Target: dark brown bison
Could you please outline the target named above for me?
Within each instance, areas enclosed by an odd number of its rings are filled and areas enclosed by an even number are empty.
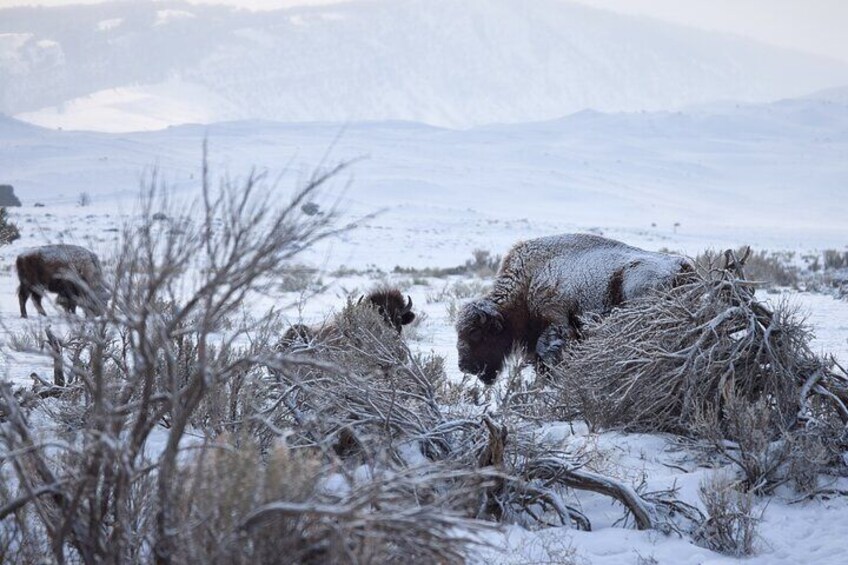
[[[386,323],[400,333],[403,326],[411,323],[415,318],[415,314],[412,310],[412,300],[409,296],[405,298],[398,289],[379,289],[359,298],[356,304],[357,307],[370,307],[375,309]],[[290,327],[284,335],[281,343],[288,346],[298,343],[308,343],[316,339],[325,340],[332,337],[337,331],[333,322],[317,326],[309,326],[302,324],[296,324]]]
[[[103,305],[108,297],[108,292],[104,286],[101,266],[97,255],[91,251],[80,246],[64,244],[54,244],[40,247],[25,251],[17,257],[16,266],[19,281],[18,294],[21,316],[27,318],[26,301],[31,297],[40,315],[47,315],[40,301],[46,292],[57,293],[57,304],[70,313],[75,313],[78,304],[86,313],[96,315],[102,312]]]
[[[405,298],[398,289],[381,289],[370,292],[367,296],[361,297],[358,302],[369,304],[376,309],[383,319],[399,333],[402,331],[402,327],[411,323],[415,319],[415,315],[412,311],[412,299],[408,296]]]
[[[579,336],[580,315],[587,313],[604,314],[623,302],[643,295],[653,289],[672,284],[680,273],[691,269],[690,261],[682,257],[642,250],[617,241],[589,234],[565,234],[534,239],[516,244],[504,258],[491,291],[485,296],[466,304],[460,311],[456,325],[459,367],[463,372],[477,375],[485,384],[493,383],[504,361],[514,348],[521,349],[537,361],[553,360],[566,340]]]

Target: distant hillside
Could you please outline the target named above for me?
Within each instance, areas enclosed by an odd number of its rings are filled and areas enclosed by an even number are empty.
[[[256,13],[224,7],[171,2],[122,2],[83,6],[7,9],[0,12],[0,111],[45,125],[87,129],[154,129],[176,123],[247,119],[291,121],[350,121],[400,119],[454,127],[550,119],[588,108],[605,111],[659,110],[723,99],[764,102],[848,83],[848,67],[841,63],[758,44],[728,35],[704,32],[647,19],[610,13],[558,0],[361,0],[337,5]]]
[[[490,125],[460,131],[404,122],[301,124],[248,121],[174,127],[154,132],[116,134],[47,130],[0,118],[0,183],[13,184],[26,207],[38,200],[73,206],[81,192],[89,193],[96,202],[132,201],[142,175],[155,166],[160,178],[179,192],[197,191],[202,142],[208,140],[211,167],[216,171],[240,175],[254,167],[289,171],[288,181],[280,183],[283,191],[295,178],[305,178],[316,164],[356,160],[342,184],[353,180],[345,207],[363,215],[383,208],[394,223],[412,220],[410,226],[450,220],[461,226],[467,217],[521,220],[534,230],[563,230],[595,226],[632,228],[655,234],[680,222],[686,234],[701,233],[698,242],[743,241],[754,244],[753,231],[780,236],[759,244],[809,241],[827,231],[815,244],[841,248],[846,244],[848,168],[848,106],[824,95],[760,104],[713,104],[681,112],[604,113],[586,110],[561,119],[531,123]],[[463,249],[464,229],[449,244],[444,233],[414,228],[408,236],[433,238],[433,246]]]

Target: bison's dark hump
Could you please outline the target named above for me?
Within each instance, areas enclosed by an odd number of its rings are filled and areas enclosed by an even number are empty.
[[[21,207],[21,202],[14,193],[14,189],[12,185],[2,184],[4,185],[0,185],[0,207]]]

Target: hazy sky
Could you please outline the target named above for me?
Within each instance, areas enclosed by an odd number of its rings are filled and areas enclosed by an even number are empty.
[[[583,4],[625,13],[649,16],[677,23],[713,30],[729,32],[777,45],[828,56],[848,61],[848,0],[574,0]],[[196,2],[218,3],[256,9],[267,9],[297,5],[334,3],[338,0],[190,0]],[[65,5],[77,3],[93,3],[101,0],[0,0],[0,7],[30,4],[53,5]],[[533,0],[514,0],[518,2]]]

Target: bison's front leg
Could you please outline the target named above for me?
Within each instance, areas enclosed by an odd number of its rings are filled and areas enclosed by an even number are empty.
[[[21,284],[18,288],[17,294],[18,294],[21,316],[23,318],[27,318],[26,302],[30,296],[30,292]]]
[[[30,297],[39,314],[46,316],[47,314],[43,307],[41,302],[42,294],[38,291],[32,288],[28,288],[21,284],[18,289],[18,294],[21,313],[21,318],[27,318],[26,302]],[[43,291],[43,287],[39,287],[42,293]]]
[[[31,291],[32,301],[40,315],[47,316],[47,314],[42,304],[42,295],[35,291]]]
[[[547,329],[543,331],[538,340],[536,345],[535,352],[538,360],[543,366],[552,367],[556,365],[560,362],[563,350],[569,343],[579,339],[580,335],[579,328],[572,322],[550,325]]]

